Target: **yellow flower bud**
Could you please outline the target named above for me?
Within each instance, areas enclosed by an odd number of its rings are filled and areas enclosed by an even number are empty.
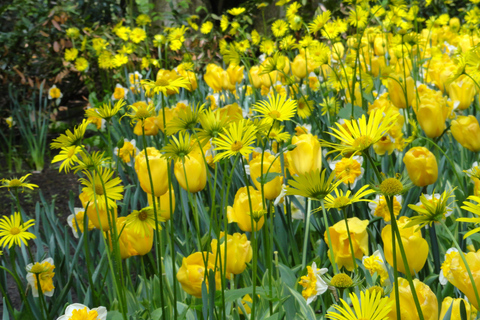
[[[181,160],[176,162],[174,168],[174,173],[177,180],[180,185],[183,189],[188,191],[194,193],[198,192],[204,189],[206,184],[206,176],[207,174],[205,162],[202,155],[199,151],[192,151],[185,159],[183,164]]]
[[[438,320],[438,304],[436,295],[432,291],[429,286],[414,278],[413,282],[423,315],[425,320]],[[407,280],[403,278],[398,278],[399,288],[399,296],[401,309],[400,312],[402,320],[418,320],[419,318],[418,314],[411,289]],[[390,296],[390,301],[392,301],[392,308],[388,316],[388,319],[397,319],[396,313],[395,292],[393,291]]]
[[[396,108],[406,108],[411,105],[414,98],[414,80],[409,75],[405,80],[403,76],[399,74],[391,74],[388,80],[388,91],[390,99]],[[407,99],[405,99],[405,89],[407,94]]]
[[[477,310],[473,307],[472,307],[470,303],[465,300],[461,298],[457,298],[455,299],[451,297],[446,297],[443,301],[441,306],[441,310],[439,319],[443,319],[453,303],[450,320],[461,320],[460,303],[464,302],[467,315],[467,319],[471,319],[472,320],[476,319]]]
[[[160,197],[168,191],[168,178],[167,174],[168,166],[167,161],[163,158],[161,153],[155,147],[148,147],[147,151],[149,166],[154,188],[154,193],[156,197]],[[147,193],[152,193],[150,179],[145,154],[145,150],[142,150],[135,158],[135,169],[142,189]]]
[[[259,74],[262,72],[261,67],[257,66],[254,66],[250,68],[249,72],[249,76],[250,84],[254,86],[256,89],[260,88],[262,84],[261,80],[261,76]]]
[[[283,178],[282,176],[277,176],[272,180],[264,184],[264,194],[265,198],[269,200],[273,200],[277,198],[280,193],[282,188]],[[266,175],[268,169],[270,173],[281,173],[281,164],[279,158],[275,159],[275,156],[265,151],[263,162],[263,174]],[[262,159],[261,155],[256,157],[249,163],[250,167],[250,174],[256,188],[261,191],[261,183],[256,179],[261,177],[261,163]]]
[[[334,258],[339,268],[345,267],[348,271],[352,271],[354,267],[346,224],[344,220],[342,220],[329,228],[332,246],[329,250],[333,250]],[[347,219],[354,253],[356,259],[362,259],[363,255],[368,255],[368,238],[367,227],[370,221],[366,220],[361,220],[356,217]],[[326,231],[324,235],[326,243],[328,244],[328,236]]]
[[[409,176],[412,182],[417,186],[422,187],[435,183],[437,179],[438,175],[438,167],[436,159],[432,152],[430,152],[427,148],[423,147],[413,147],[404,155],[403,161],[406,167]]]
[[[139,120],[136,124],[133,131],[135,135],[142,136],[143,134],[142,126],[144,127],[145,135],[148,136],[153,136],[158,134],[158,130],[157,121],[156,117],[150,117],[143,120]]]
[[[211,243],[212,252],[214,256],[217,256],[217,250],[220,250],[220,254],[222,263],[222,267],[226,265],[227,278],[231,278],[229,274],[241,274],[247,267],[246,263],[250,262],[253,256],[253,252],[250,243],[247,238],[245,234],[235,233],[232,235],[227,235],[227,240],[221,243],[218,247],[218,239],[213,239]],[[227,243],[227,253],[225,259],[225,242]],[[224,238],[225,234],[221,231],[220,239]]]
[[[468,108],[473,102],[476,91],[474,81],[464,75],[461,75],[458,79],[451,83],[448,93],[450,98],[459,110],[464,110]]]
[[[251,232],[252,230],[251,215],[255,215],[255,211],[256,212],[263,210],[261,192],[256,190],[251,186],[250,186],[247,193],[247,187],[243,187],[238,190],[235,196],[233,207],[228,206],[227,211],[227,216],[229,223],[236,222],[238,226],[242,231],[247,232]],[[254,221],[256,231],[260,230],[264,223],[264,218],[263,216],[256,222]],[[253,212],[250,211],[250,206],[248,196],[248,191],[251,199],[252,210]]]
[[[306,77],[307,73],[307,68],[305,59],[305,55],[298,54],[294,59],[291,65],[292,73],[296,78],[302,79]]]
[[[430,138],[435,138],[441,135],[446,127],[445,122],[451,112],[451,108],[447,106],[446,101],[441,92],[429,89],[424,85],[419,85],[417,92],[419,96],[419,103],[416,98],[412,102],[413,109],[416,113],[417,119],[426,136]]]
[[[185,258],[183,258],[182,264],[177,273],[177,279],[180,283],[182,288],[185,292],[198,298],[201,298],[202,294],[201,287],[205,276],[205,264],[204,259],[206,260],[207,270],[215,270],[215,257],[210,253],[202,252],[196,252]],[[221,286],[220,273],[216,271],[216,290],[219,290]],[[208,287],[208,280],[207,282],[207,289]]]
[[[480,126],[478,120],[472,115],[467,116],[460,116],[455,120],[451,121],[451,130],[452,134],[456,141],[460,143],[464,147],[473,152],[476,152],[480,151]]]
[[[165,220],[169,220],[171,217],[171,207],[172,209],[172,214],[175,210],[175,195],[173,187],[171,189],[171,206],[170,203],[170,196],[168,190],[165,194],[160,197],[155,197],[156,205],[156,209],[160,216],[164,218]],[[147,193],[147,195],[149,206],[153,206],[152,194]]]
[[[465,265],[460,255],[457,251],[452,251],[446,254],[446,259],[442,266],[442,271],[445,278],[453,285],[463,293],[464,293],[472,305],[478,310],[479,307],[472,284]],[[477,288],[480,288],[480,249],[476,252],[469,252],[465,254],[465,258],[472,274]]]
[[[208,65],[207,66],[206,71],[204,75],[204,79],[208,86],[213,89],[214,92],[218,92],[222,90],[223,88],[223,81],[224,83],[223,77],[228,76],[224,70],[220,67],[214,64],[210,64]]]
[[[322,166],[322,153],[320,144],[317,137],[311,134],[303,134],[298,136],[294,136],[292,139],[292,144],[297,146],[295,149],[289,152],[292,161],[289,165],[293,166],[294,171],[298,174],[304,174],[311,171],[316,170],[321,170]]]
[[[402,242],[411,274],[418,273],[424,266],[428,256],[429,248],[427,241],[422,237],[421,230],[413,226],[405,229],[405,225],[410,221],[407,217],[403,216],[397,221]],[[392,228],[391,225],[386,225],[383,229],[381,235],[384,245],[384,252],[385,258],[390,265],[393,266]],[[398,238],[396,238],[396,250],[397,270],[405,274],[406,271],[398,243]]]
[[[96,205],[94,201],[89,201],[90,199],[88,195],[84,191],[78,196],[81,202],[89,219],[89,225],[91,221],[91,223],[98,229],[105,231],[109,230],[109,214],[111,219],[111,211],[113,208],[114,214],[114,218],[117,219],[117,207],[110,208],[110,213],[107,212],[106,207],[105,200],[103,197],[97,198]]]

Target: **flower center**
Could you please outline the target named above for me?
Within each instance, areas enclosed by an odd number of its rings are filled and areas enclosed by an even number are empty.
[[[235,141],[231,146],[231,150],[235,152],[241,150],[243,146],[243,143],[240,141]]]
[[[33,266],[32,267],[30,271],[32,273],[37,274],[41,273],[45,271],[43,267],[40,263],[37,263]]]
[[[12,179],[9,184],[9,187],[13,188],[20,187],[22,183],[21,182],[20,180],[16,179]]]
[[[74,147],[70,148],[70,149],[68,153],[67,158],[70,158],[74,156],[75,154],[76,149],[77,148]]]
[[[95,184],[95,193],[98,195],[103,195],[104,193],[104,189],[102,185],[100,184]]]
[[[98,319],[98,312],[94,310],[88,311],[87,310],[86,306],[84,309],[78,310],[73,310],[72,315],[68,320],[82,320],[86,319],[90,320],[94,320]]]
[[[273,119],[277,119],[281,117],[281,113],[277,110],[272,110],[269,114],[269,116],[273,118]]]
[[[147,212],[143,211],[139,213],[138,216],[139,220],[143,221],[147,220],[148,216]]]
[[[342,273],[335,275],[331,280],[331,285],[337,288],[347,288],[352,286],[353,285],[353,281],[351,277],[344,273]]]
[[[161,78],[159,79],[157,79],[156,84],[158,86],[160,86],[165,87],[169,85],[169,81],[165,79]]]
[[[20,233],[21,231],[18,227],[14,227],[10,229],[10,234],[12,235],[16,235]]]
[[[336,208],[342,208],[346,206],[350,203],[350,199],[348,197],[342,196],[338,198],[337,197],[334,201],[334,204]]]
[[[149,113],[147,109],[144,108],[140,108],[136,111],[135,116],[135,117],[139,119],[143,119],[149,117],[150,114]]]
[[[380,186],[380,190],[384,195],[388,196],[392,196],[397,195],[401,193],[403,189],[403,185],[398,179],[392,178],[388,178],[382,182]]]
[[[304,102],[300,102],[298,105],[299,110],[300,109],[304,109],[305,105],[305,103]]]
[[[353,146],[355,149],[360,150],[362,151],[366,149],[372,144],[372,139],[368,136],[364,135],[359,137],[354,141]]]

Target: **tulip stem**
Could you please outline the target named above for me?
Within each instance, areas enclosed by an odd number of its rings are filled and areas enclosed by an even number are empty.
[[[329,246],[331,264],[332,264],[335,275],[339,271],[335,262],[334,257],[332,244],[328,221],[327,219],[326,212],[324,205],[324,201],[322,200],[321,200],[321,205],[323,214],[324,222],[326,230],[328,242],[328,246]]]
[[[396,248],[394,242],[395,244],[395,238],[397,238],[396,242],[398,243],[405,270],[406,275],[412,294],[417,310],[420,320],[424,320],[424,317],[416,291],[413,281],[406,255],[404,248],[402,238],[398,226],[397,221],[394,215],[393,202],[393,196],[386,196],[387,203],[390,213],[391,219],[392,233],[393,251]],[[396,286],[398,289],[398,278],[395,279]],[[396,251],[392,252],[395,260],[396,255]],[[395,232],[396,237],[393,236]]]
[[[431,241],[434,261],[435,271],[435,273],[439,274],[440,270],[440,257],[438,244],[435,226],[435,224],[432,224],[429,234],[430,234]]]
[[[344,219],[347,231],[347,233],[349,241],[349,245],[351,252],[354,268],[354,272],[357,273],[357,267],[356,260],[354,252],[353,245],[350,232],[348,223],[347,208],[343,209],[345,210],[342,210],[344,214]]]
[[[454,245],[458,251],[467,271],[470,280],[474,291],[478,306],[480,306],[480,298],[476,284],[474,278],[467,262],[464,254],[458,243],[455,238],[455,237],[448,228],[443,220],[440,220],[440,222],[443,227],[451,238],[454,244]]]
[[[393,258],[394,280],[395,301],[396,305],[396,313],[397,319],[401,319],[400,302],[398,282],[398,277],[397,258],[396,251],[395,234],[392,229],[392,254]],[[385,198],[390,213],[391,221],[394,221],[396,218],[394,213],[393,202],[393,197],[391,196],[385,196]],[[393,230],[393,225],[391,227]]]
[[[308,242],[309,230],[310,221],[311,213],[311,200],[308,198],[306,198],[307,204],[307,208],[305,226],[305,232],[303,249],[302,256],[302,269],[305,269],[306,265],[306,259]]]

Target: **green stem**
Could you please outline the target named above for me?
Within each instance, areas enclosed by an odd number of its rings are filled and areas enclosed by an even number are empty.
[[[353,245],[349,228],[348,220],[347,209],[343,210],[342,210],[344,214],[344,220],[346,225],[347,233],[349,241],[349,244],[351,252],[354,268],[355,273],[357,273],[357,267],[356,260],[354,252]]]
[[[330,249],[329,251],[330,253],[330,258],[333,268],[335,274],[339,272],[336,263],[334,259],[333,249],[330,232],[329,230],[329,226],[324,205],[324,201],[322,199],[321,201],[321,205],[323,214],[324,222],[326,230],[327,235],[328,245]]]
[[[304,242],[302,256],[302,268],[303,270],[306,266],[306,259],[308,243],[309,230],[311,214],[311,200],[308,198],[306,199],[307,203],[307,213],[305,224],[305,229]]]

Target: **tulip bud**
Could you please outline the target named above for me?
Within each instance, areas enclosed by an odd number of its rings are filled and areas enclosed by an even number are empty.
[[[101,230],[106,231],[110,230],[109,219],[112,219],[112,211],[113,209],[114,219],[118,218],[117,217],[117,207],[111,208],[111,207],[107,209],[111,210],[108,213],[104,198],[102,197],[96,199],[96,204],[94,201],[90,201],[90,199],[84,191],[78,196],[81,202],[89,219],[89,224],[92,223],[96,228]]]
[[[277,176],[270,181],[264,184],[264,194],[265,198],[269,200],[273,200],[277,198],[280,193],[282,188],[283,178],[282,176]],[[267,170],[270,169],[269,173],[281,173],[281,167],[280,160],[273,155],[265,151],[263,162],[263,173],[265,177]],[[258,180],[261,176],[262,171],[261,170],[262,166],[261,163],[262,159],[261,155],[256,157],[249,163],[250,167],[250,174],[254,184],[257,189],[261,191],[261,184]]]
[[[329,228],[332,246],[329,250],[333,250],[334,258],[339,268],[344,267],[351,272],[354,268],[347,228],[345,221],[343,220]],[[356,217],[347,219],[354,253],[356,259],[362,259],[363,255],[368,255],[368,238],[367,227],[370,221],[366,220],[361,220]],[[327,232],[324,233],[325,240],[328,244]],[[328,254],[329,258],[330,254]]]
[[[257,215],[254,213],[258,212],[263,211],[261,192],[256,190],[250,186],[247,193],[247,187],[243,187],[238,190],[235,196],[233,207],[228,206],[227,211],[227,216],[229,223],[236,222],[238,226],[242,231],[247,232],[251,232],[253,228],[251,222],[251,215]],[[264,223],[264,218],[262,215],[255,224],[257,231],[261,229]],[[251,201],[249,202],[248,193],[250,194]],[[252,212],[250,209],[250,204],[251,202],[252,207]]]
[[[443,319],[450,308],[453,304],[451,311],[451,315],[450,320],[462,320],[461,313],[461,303],[464,303],[466,311],[466,315],[467,315],[466,319],[476,319],[477,310],[468,302],[464,299],[460,298],[455,299],[451,297],[446,297],[443,301],[441,306],[441,310],[439,319]]]
[[[480,151],[480,126],[478,120],[472,115],[467,116],[460,116],[455,120],[451,121],[451,131],[455,140],[461,144],[464,147],[473,152],[477,152]]]
[[[320,144],[317,137],[311,134],[303,134],[298,136],[294,136],[291,143],[297,146],[293,151],[289,151],[290,156],[292,161],[291,165],[297,174],[304,174],[313,170],[321,170],[322,166],[322,153]]]
[[[434,155],[427,148],[423,147],[413,147],[404,155],[403,161],[406,167],[409,176],[414,185],[422,187],[435,183],[437,179],[438,175],[438,167],[436,159]]]
[[[176,276],[182,288],[185,292],[198,298],[201,298],[202,294],[202,286],[205,276],[205,271],[215,270],[215,257],[211,253],[201,252],[196,252],[185,258],[183,258],[182,265],[179,269]],[[220,273],[216,272],[215,282],[216,286],[216,290],[219,290],[221,286]],[[205,270],[205,265],[207,265],[207,270]],[[208,287],[208,280],[207,282],[207,289]],[[204,261],[205,258],[206,264]]]
[[[423,315],[425,320],[438,320],[438,303],[436,295],[432,291],[429,286],[423,283],[419,279],[414,279],[413,282],[416,294],[418,298]],[[403,278],[398,278],[397,280],[399,284],[399,298],[401,302],[401,308],[400,312],[402,320],[410,320],[419,319],[411,288],[408,281]],[[394,290],[389,297],[392,304],[392,308],[389,313],[387,319],[397,319],[395,299],[396,299]]]
[[[160,197],[155,197],[156,205],[156,209],[158,213],[159,211],[160,216],[164,218],[165,220],[169,220],[171,217],[171,212],[173,213],[175,210],[175,195],[173,187],[171,189],[171,205],[170,202],[170,196],[168,191],[163,195]],[[153,206],[152,195],[148,193],[147,194],[147,195],[149,206]]]
[[[422,237],[421,230],[414,226],[406,228],[405,226],[409,220],[406,216],[402,216],[397,222],[408,264],[411,274],[418,273],[424,266],[428,256],[429,248],[427,241]],[[393,267],[392,227],[391,225],[386,225],[383,229],[381,235],[384,245],[384,254],[387,261]],[[406,273],[406,269],[404,263],[400,250],[398,239],[396,237],[396,250],[397,270],[403,273]]]
[[[399,74],[393,74],[390,76],[396,79],[388,78],[388,91],[390,99],[395,107],[404,109],[411,105],[414,98],[414,81],[412,77],[408,76],[405,81],[403,76]],[[407,93],[407,101],[405,98],[405,89]]]
[[[468,108],[473,102],[476,91],[474,82],[469,78],[463,75],[453,82],[450,85],[448,93],[450,98],[453,102],[456,107],[460,110],[464,110]]]
[[[154,188],[154,193],[156,197],[160,197],[168,191],[168,166],[167,162],[159,151],[153,147],[149,147],[147,150],[148,159],[150,171]],[[149,174],[145,154],[145,149],[135,157],[135,169],[142,189],[147,193],[152,194],[150,177]]]
[[[174,172],[176,178],[178,182],[183,189],[188,191],[194,193],[198,192],[204,189],[206,184],[206,165],[201,153],[198,151],[192,151],[189,156],[184,158],[184,164],[180,159],[175,163]]]
[[[217,250],[221,250],[219,251],[221,258],[222,266],[226,266],[227,278],[229,278],[229,274],[241,274],[247,267],[246,263],[250,262],[253,256],[253,252],[250,243],[247,238],[245,234],[236,233],[232,235],[227,235],[227,240],[222,241],[219,247],[217,239],[213,239],[211,243],[212,253],[215,256],[217,256]],[[225,259],[225,242],[227,242],[227,253]],[[225,234],[221,231],[220,239],[224,238]]]

